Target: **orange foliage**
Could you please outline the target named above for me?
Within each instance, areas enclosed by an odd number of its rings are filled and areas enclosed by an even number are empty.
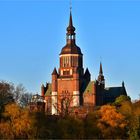
[[[31,119],[30,119],[28,110],[21,108],[17,105],[13,103],[14,104],[9,104],[5,106],[5,112],[3,114],[5,118],[8,121],[3,121],[0,125],[0,130],[2,130],[0,135],[4,135],[4,139],[5,137],[12,138],[17,138],[21,137],[25,138],[28,137],[28,133],[30,129],[31,123]]]
[[[101,118],[99,118],[97,126],[99,127],[102,133],[104,138],[110,138],[108,137],[112,136],[113,133],[114,137],[116,132],[118,133],[122,133],[121,131],[125,130],[124,129],[127,124],[127,123],[124,116],[121,113],[117,112],[116,108],[113,106],[108,105],[104,105],[104,107],[103,105],[99,111],[100,117]],[[115,136],[114,138],[116,138]]]

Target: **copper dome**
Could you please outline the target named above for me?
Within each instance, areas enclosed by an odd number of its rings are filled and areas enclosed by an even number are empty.
[[[60,55],[63,54],[78,54],[82,55],[81,50],[78,46],[75,45],[77,44],[66,44],[62,49]]]

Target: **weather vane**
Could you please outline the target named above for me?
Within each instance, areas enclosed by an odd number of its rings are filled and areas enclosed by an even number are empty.
[[[70,0],[70,12],[72,9],[72,0]]]

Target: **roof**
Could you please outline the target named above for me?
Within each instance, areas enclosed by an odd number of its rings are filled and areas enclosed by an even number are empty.
[[[104,91],[104,93],[112,96],[117,96],[126,94],[126,92],[125,87],[106,87]]]
[[[73,41],[72,43],[68,44],[65,45],[62,49],[60,54],[78,54],[82,55],[81,50]]]
[[[73,25],[72,18],[72,14],[70,10],[69,26],[68,24],[67,30],[67,34],[66,32],[67,38],[67,43],[62,49],[60,55],[63,54],[78,54],[82,55],[81,50],[76,44],[75,41],[75,34],[74,30],[75,32],[75,27]]]
[[[85,75],[85,76],[90,75],[90,73],[88,69],[89,68],[86,68]]]
[[[48,86],[48,88],[46,92],[45,91],[45,96],[47,96],[51,95],[52,91],[52,84],[49,83]]]
[[[75,27],[73,25],[72,18],[72,14],[70,10],[70,12],[69,25],[67,28],[67,34],[72,35],[76,34],[74,33],[75,29]]]
[[[91,93],[93,92],[93,87],[94,81],[90,81],[92,82],[89,82],[84,92],[84,94]]]
[[[52,75],[57,75],[57,71],[55,67],[52,73]]]

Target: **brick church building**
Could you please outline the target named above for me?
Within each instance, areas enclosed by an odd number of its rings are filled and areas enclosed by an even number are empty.
[[[103,73],[102,64],[103,63],[100,63],[99,74],[97,80],[93,81],[91,81],[91,75],[88,69],[84,70],[83,65],[83,55],[80,48],[76,44],[76,37],[75,28],[73,25],[71,10],[70,13],[69,24],[67,28],[66,39],[66,44],[62,49],[59,55],[59,62],[60,64],[58,69],[54,68],[53,72],[52,73],[52,83],[46,83],[46,86],[42,85],[41,88],[41,96],[44,98],[45,102],[45,111],[51,114],[59,114],[59,108],[61,111],[63,107],[69,104],[69,108],[76,107],[82,107],[80,106],[89,107],[93,107],[103,105],[107,103],[109,103],[114,102],[117,97],[121,95],[127,95],[123,81],[122,86],[118,87],[105,87],[105,81]],[[70,102],[64,102],[65,100],[66,99]]]

